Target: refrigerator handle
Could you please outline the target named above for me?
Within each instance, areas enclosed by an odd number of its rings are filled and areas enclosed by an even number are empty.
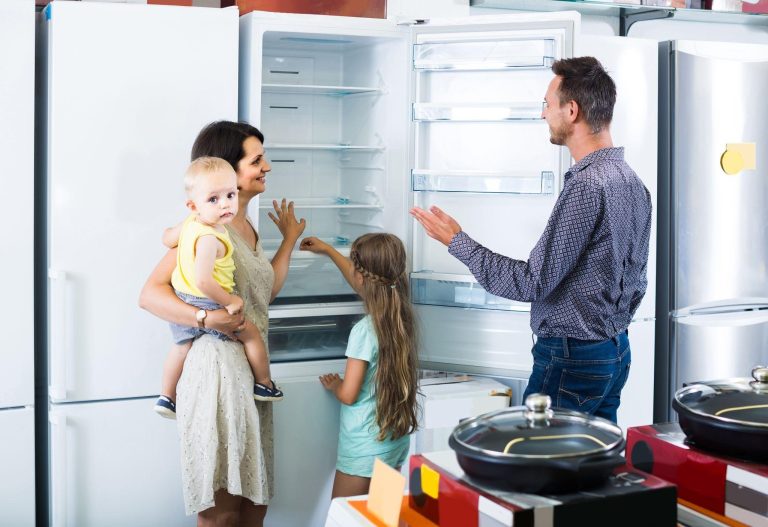
[[[49,393],[51,400],[62,400],[66,398],[67,386],[67,360],[71,353],[73,333],[72,323],[72,312],[67,292],[67,273],[53,269],[49,269],[49,278],[51,286],[50,339],[49,344],[50,378]]]
[[[51,426],[51,483],[51,523],[52,527],[65,527],[67,522],[66,506],[67,460],[67,416],[51,413],[49,419]]]
[[[747,326],[768,323],[768,309],[762,309],[753,311],[740,311],[724,313],[701,315],[692,315],[673,318],[676,323],[694,326]]]

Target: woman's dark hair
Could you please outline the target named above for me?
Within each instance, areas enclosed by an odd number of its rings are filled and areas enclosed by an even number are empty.
[[[243,142],[250,137],[256,137],[263,145],[265,136],[255,127],[245,122],[221,121],[216,121],[205,126],[198,135],[193,145],[191,153],[191,160],[206,156],[222,158],[230,163],[236,171],[239,161],[244,157]]]
[[[598,133],[611,122],[616,98],[616,87],[613,80],[597,59],[588,56],[557,60],[552,64],[552,71],[562,79],[559,89],[559,96],[561,105],[573,100],[577,103],[586,123],[590,126],[593,133]]]

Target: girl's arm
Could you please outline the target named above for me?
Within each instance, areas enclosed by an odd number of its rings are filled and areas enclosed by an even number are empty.
[[[270,303],[275,298],[281,289],[284,283],[288,273],[291,254],[296,243],[306,227],[306,222],[303,218],[297,221],[294,212],[294,207],[293,202],[287,203],[285,198],[283,198],[279,207],[277,201],[273,200],[273,205],[275,212],[274,216],[271,211],[268,215],[278,228],[283,236],[283,240],[271,262],[274,272],[274,281],[271,294]]]
[[[235,301],[236,296],[229,293],[214,279],[213,274],[216,259],[222,255],[223,243],[215,236],[211,234],[206,234],[198,238],[195,245],[195,284],[200,291],[208,298],[223,306],[228,306]]]
[[[363,360],[352,358],[347,358],[344,377],[342,380],[338,374],[328,374],[320,376],[320,380],[324,387],[333,393],[340,402],[346,405],[351,405],[356,402],[364,381],[365,376],[368,366],[368,362]]]
[[[197,326],[196,314],[199,309],[184,302],[177,297],[171,285],[171,276],[176,264],[176,249],[166,253],[151,273],[141,291],[138,305],[163,320],[191,327]],[[234,331],[244,329],[244,318],[242,314],[231,316],[223,309],[209,311],[205,320],[205,326],[232,335]]]
[[[301,241],[300,249],[312,252],[318,254],[323,254],[330,257],[334,264],[338,267],[345,279],[355,291],[359,293],[357,284],[354,278],[354,266],[350,259],[344,256],[331,246],[325,242],[315,237],[307,237]]]
[[[180,235],[184,222],[183,221],[173,227],[167,228],[164,231],[162,237],[162,243],[170,249],[177,247]]]

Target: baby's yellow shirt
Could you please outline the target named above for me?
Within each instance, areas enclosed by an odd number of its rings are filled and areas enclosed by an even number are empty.
[[[171,281],[174,288],[178,291],[198,297],[207,297],[196,287],[195,262],[195,251],[197,239],[205,235],[212,235],[222,242],[226,248],[224,256],[215,260],[213,275],[214,280],[225,290],[230,293],[234,290],[234,274],[235,266],[233,256],[233,246],[227,230],[220,232],[195,220],[195,216],[191,215],[185,220],[180,233],[177,250],[177,263],[172,275]]]

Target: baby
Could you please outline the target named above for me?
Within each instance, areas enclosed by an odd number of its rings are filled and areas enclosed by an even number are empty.
[[[171,328],[175,344],[164,363],[161,395],[155,405],[155,411],[164,417],[176,419],[175,401],[176,385],[181,375],[185,358],[195,338],[205,333],[227,339],[223,333],[205,327],[206,312],[224,307],[231,315],[243,311],[243,299],[232,293],[234,288],[234,273],[233,246],[225,225],[231,222],[238,211],[237,175],[231,165],[223,159],[212,157],[201,157],[191,163],[185,175],[184,182],[188,199],[186,203],[192,214],[182,223],[166,230],[163,236],[163,243],[171,248],[177,246],[177,264],[172,275],[172,285],[181,300],[200,309],[197,314],[198,327],[190,327],[172,323]],[[267,352],[258,330],[246,317],[244,329],[236,336],[244,345],[246,355],[255,379],[254,398],[261,401],[279,401],[284,396],[271,379]]]

